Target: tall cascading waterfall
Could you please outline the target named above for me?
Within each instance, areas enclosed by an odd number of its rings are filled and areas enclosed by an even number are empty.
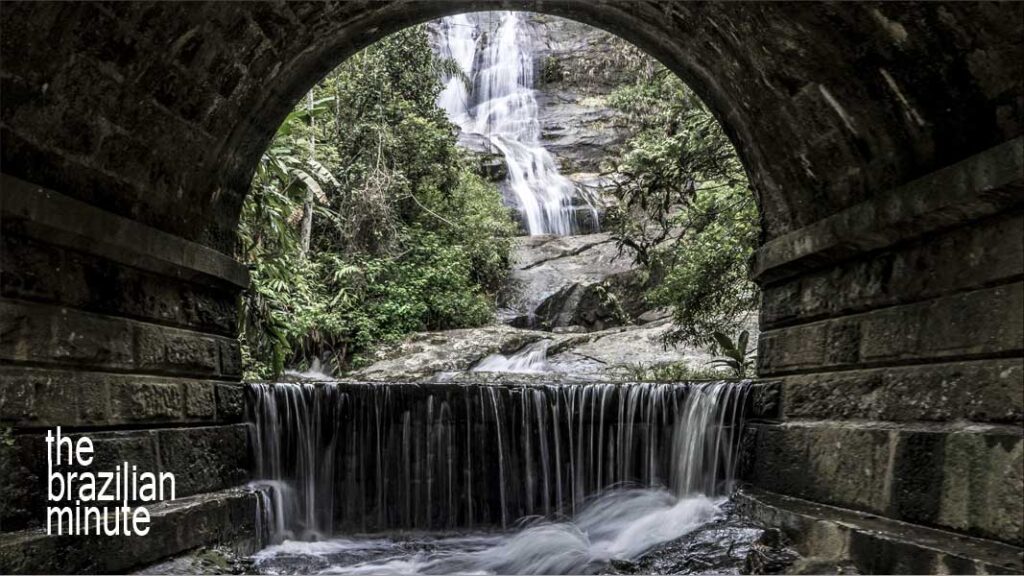
[[[548,234],[565,235],[597,231],[598,212],[589,199],[576,193],[574,183],[560,173],[554,158],[542,145],[537,101],[534,90],[534,57],[523,14],[515,12],[501,12],[496,30],[483,30],[476,19],[463,14],[441,20],[438,42],[441,55],[450,58],[461,68],[471,85],[468,90],[464,78],[456,75],[448,79],[437,102],[463,132],[482,135],[503,154],[508,170],[506,186],[514,197],[530,235]],[[590,230],[583,230],[576,214],[581,210],[589,212]]]
[[[337,531],[373,532],[394,529],[450,529],[495,526],[508,527],[525,517],[567,518],[582,513],[596,495],[630,487],[659,488],[676,497],[724,495],[730,493],[749,385],[743,382],[696,384],[451,385],[445,384],[304,383],[252,384],[246,390],[259,485],[264,486],[264,524],[269,541],[322,539]]]

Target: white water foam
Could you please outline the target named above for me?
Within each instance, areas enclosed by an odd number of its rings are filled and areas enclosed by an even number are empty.
[[[326,542],[306,542],[288,541],[261,551],[254,558],[259,569],[271,571],[296,564],[317,566],[318,573],[331,574],[584,574],[603,570],[611,560],[636,560],[651,548],[683,536],[715,518],[719,514],[722,501],[700,496],[679,498],[664,489],[613,490],[595,499],[570,522],[537,521],[517,532],[505,534],[482,534],[435,538],[411,536],[400,538],[339,539]],[[376,556],[364,561],[366,555]]]
[[[547,353],[551,340],[544,339],[530,344],[510,355],[496,354],[490,355],[480,360],[470,371],[476,372],[523,373],[543,373],[553,371],[546,359]]]

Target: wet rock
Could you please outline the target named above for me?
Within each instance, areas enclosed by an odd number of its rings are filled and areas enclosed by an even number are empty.
[[[786,540],[782,532],[776,528],[770,528],[763,531],[758,539],[750,548],[744,563],[744,573],[751,574],[779,574],[786,573],[799,556],[796,552],[786,546]]]
[[[575,308],[587,289],[602,283],[619,274],[630,273],[633,269],[632,253],[621,252],[609,234],[601,233],[581,236],[558,237],[554,236],[532,236],[519,239],[514,253],[510,287],[501,297],[501,305],[513,312],[513,324],[521,327],[546,328],[574,325],[588,326],[575,316]],[[593,327],[599,329],[611,323]]]
[[[619,574],[771,574],[784,573],[799,557],[793,550],[787,547],[778,530],[768,529],[738,514],[727,503],[724,516],[678,539],[655,548],[632,564],[620,563],[612,566]],[[771,571],[751,571],[751,567],[767,569]]]
[[[249,558],[239,554],[233,549],[222,546],[200,548],[191,552],[151,566],[137,572],[135,574],[210,575],[241,574],[250,574],[255,573],[255,566],[253,561]]]
[[[618,327],[594,332],[582,332],[579,327],[571,327],[560,333],[521,329],[500,325],[479,328],[415,334],[400,343],[378,350],[371,365],[348,374],[344,378],[374,381],[468,380],[474,382],[516,380],[531,378],[539,381],[614,380],[631,380],[638,364],[646,367],[682,363],[694,368],[704,368],[711,357],[701,348],[682,346],[665,346],[662,339],[673,328],[668,320],[639,326]],[[484,372],[466,373],[484,358],[493,354],[512,355],[541,340],[549,340],[546,372],[538,375],[502,374],[491,376]]]
[[[362,369],[351,372],[345,377],[375,381],[413,381],[432,377],[438,373],[466,371],[483,358],[494,353],[510,354],[531,343],[550,337],[548,333],[536,331],[522,330],[503,325],[491,325],[486,327],[414,334],[397,344],[380,348],[371,356],[372,364]]]

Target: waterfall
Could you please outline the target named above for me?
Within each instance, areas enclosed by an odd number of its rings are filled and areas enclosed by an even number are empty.
[[[264,522],[270,541],[322,539],[339,530],[369,532],[396,529],[456,529],[493,526],[509,527],[523,517],[568,518],[584,513],[601,515],[588,506],[595,496],[624,488],[657,488],[663,497],[716,496],[729,493],[736,464],[736,453],[746,400],[748,383],[669,384],[665,383],[543,385],[490,385],[343,383],[252,384],[247,387],[247,401],[258,480],[256,484],[264,488]]]
[[[590,211],[590,222],[598,222],[598,213],[587,197],[578,195],[573,182],[560,173],[553,157],[542,145],[537,102],[534,89],[534,56],[523,13],[499,12],[497,29],[484,31],[479,24],[480,20],[461,15],[446,18],[439,22],[438,49],[441,56],[452,59],[470,80],[472,89],[467,89],[464,79],[456,75],[448,79],[438,99],[438,103],[462,132],[484,136],[503,155],[508,168],[506,187],[513,197],[531,235],[548,234],[567,235],[581,232],[576,210]]]
[[[548,348],[552,341],[547,338],[527,345],[520,350],[510,355],[496,354],[490,355],[480,360],[470,371],[476,372],[515,373],[541,373],[550,372],[551,368],[546,359]]]

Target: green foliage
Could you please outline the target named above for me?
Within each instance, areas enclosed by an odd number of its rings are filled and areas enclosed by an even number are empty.
[[[329,359],[338,371],[358,365],[362,355],[381,342],[396,340],[411,332],[481,325],[493,317],[493,296],[505,282],[514,224],[495,187],[478,177],[457,147],[453,127],[436,104],[441,74],[453,72],[451,63],[438,60],[431,51],[424,27],[414,27],[395,34],[359,53],[325,78],[283,123],[258,168],[242,214],[240,255],[252,269],[252,284],[243,301],[242,338],[248,378],[271,377],[287,366],[304,366],[314,358]],[[312,209],[308,254],[302,248],[302,222]]]
[[[757,287],[747,279],[746,263],[757,245],[759,226],[756,204],[734,148],[714,117],[682,82],[662,67],[652,74],[614,92],[610,104],[625,113],[636,130],[628,142],[620,163],[608,169],[616,174],[619,205],[608,221],[614,224],[613,232],[621,247],[631,248],[652,279],[647,299],[656,306],[673,306],[677,330],[671,334],[669,340],[709,344],[712,331],[733,331],[758,303]]]
[[[723,356],[710,361],[712,366],[729,368],[735,377],[740,378],[746,377],[747,373],[753,366],[752,351],[748,351],[749,335],[748,330],[742,330],[734,341],[724,333],[716,331],[712,335],[719,352]]]

